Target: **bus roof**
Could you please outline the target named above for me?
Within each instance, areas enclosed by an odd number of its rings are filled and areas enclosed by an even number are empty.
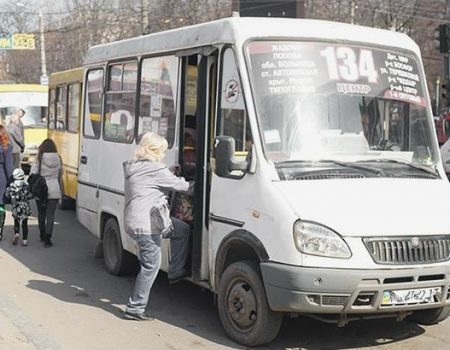
[[[101,63],[111,59],[117,59],[155,53],[160,53],[218,44],[242,44],[247,40],[253,38],[270,38],[275,39],[279,38],[300,39],[329,40],[341,42],[364,43],[379,46],[388,46],[413,51],[420,57],[420,50],[413,40],[404,34],[386,30],[343,23],[318,20],[305,19],[231,17],[223,19],[198,24],[105,44],[94,46],[88,50],[85,61],[85,65]]]
[[[48,86],[44,85],[34,84],[0,84],[0,93],[5,92],[43,92],[47,93],[48,91]]]
[[[60,84],[74,82],[81,82],[83,79],[83,69],[84,68],[80,67],[78,68],[62,71],[52,73],[49,78],[49,87],[53,87]]]

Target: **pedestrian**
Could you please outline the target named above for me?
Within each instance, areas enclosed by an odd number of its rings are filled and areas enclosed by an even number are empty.
[[[13,180],[6,190],[6,196],[11,198],[12,210],[12,215],[14,219],[14,231],[13,244],[16,246],[19,240],[20,229],[22,226],[22,246],[27,246],[28,230],[28,218],[31,214],[31,210],[29,200],[33,198],[28,188],[28,184],[25,180],[25,173],[20,167],[13,170],[12,176]]]
[[[7,187],[11,180],[13,168],[12,146],[10,143],[7,131],[5,127],[0,124],[0,190],[0,241],[3,236],[3,231],[5,220],[6,214],[5,210],[5,206],[7,199],[5,195]]]
[[[161,238],[171,238],[171,260],[168,273],[169,281],[175,282],[187,276],[186,265],[190,226],[183,221],[170,217],[167,199],[168,191],[175,191],[188,192],[192,186],[185,180],[174,175],[165,164],[161,162],[168,147],[166,139],[154,133],[149,132],[144,134],[134,153],[133,159],[124,163],[125,191],[124,226],[126,232],[136,241],[139,251],[140,271],[136,279],[134,290],[128,301],[125,312],[125,318],[139,320],[149,320],[154,319],[145,312],[148,302],[150,291],[158,273],[161,262]]]
[[[21,118],[25,115],[25,111],[21,108],[17,108],[11,117],[9,124],[7,126],[7,130],[9,134],[11,143],[13,147],[12,153],[13,157],[13,165],[14,169],[21,167],[21,153],[23,153],[25,149],[24,131],[24,127]]]
[[[51,240],[53,231],[56,208],[59,200],[61,197],[61,187],[60,187],[62,172],[62,162],[57,150],[56,146],[53,140],[46,138],[41,144],[38,149],[38,154],[36,160],[31,167],[30,174],[39,174],[45,178],[48,190],[48,194],[46,199],[36,198],[36,203],[38,211],[38,222],[40,234],[40,238],[44,243],[44,247],[52,247],[52,242]]]

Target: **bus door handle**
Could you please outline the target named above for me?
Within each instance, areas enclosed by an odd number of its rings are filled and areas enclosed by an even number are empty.
[[[80,162],[83,164],[87,164],[88,159],[87,156],[81,156],[80,158]]]

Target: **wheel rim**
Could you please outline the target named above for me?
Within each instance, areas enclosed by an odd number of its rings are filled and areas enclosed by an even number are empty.
[[[254,291],[251,285],[245,280],[240,278],[233,281],[227,291],[227,314],[230,321],[234,328],[240,332],[249,332],[254,326],[257,320],[257,299]]]
[[[106,244],[106,256],[105,254],[106,259],[105,259],[109,267],[113,269],[117,264],[118,262],[118,255],[117,253],[119,248],[118,243],[118,241],[114,230],[110,230],[106,235],[105,246]]]

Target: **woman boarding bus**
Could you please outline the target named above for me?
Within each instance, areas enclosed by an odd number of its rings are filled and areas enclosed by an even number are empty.
[[[92,47],[87,53],[85,62],[84,117],[81,140],[77,206],[79,220],[102,241],[106,269],[113,274],[126,273],[137,247],[123,230],[124,187],[121,164],[130,157],[142,134],[150,130],[168,140],[168,150],[164,161],[167,165],[180,164],[183,176],[186,116],[195,117],[195,189],[189,260],[192,281],[217,293],[220,319],[228,335],[241,344],[253,346],[270,342],[278,333],[283,315],[304,314],[343,325],[349,320],[384,316],[407,317],[424,324],[438,323],[448,317],[450,310],[450,233],[444,199],[450,195],[450,190],[439,155],[419,47],[406,34],[339,23],[299,19],[240,18],[235,17]],[[169,264],[169,242],[162,240],[162,270],[167,271]]]

